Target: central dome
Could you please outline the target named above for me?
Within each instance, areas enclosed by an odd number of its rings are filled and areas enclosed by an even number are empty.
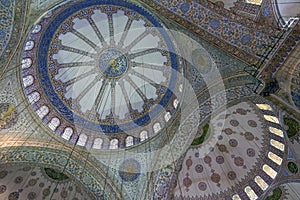
[[[131,135],[134,144],[157,133],[163,126],[162,121],[171,117],[176,110],[179,100],[180,94],[176,94],[183,85],[179,82],[178,74],[180,69],[175,47],[170,36],[159,21],[152,14],[140,7],[131,3],[118,0],[116,1],[79,1],[62,4],[42,17],[30,34],[26,43],[22,63],[22,73],[24,85],[30,102],[39,116],[53,130],[67,140],[78,142],[78,135],[84,135],[84,145],[91,146],[98,137],[102,142],[123,139]]]

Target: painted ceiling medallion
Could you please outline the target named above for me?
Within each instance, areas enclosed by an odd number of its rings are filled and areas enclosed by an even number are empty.
[[[134,159],[131,158],[126,160],[120,165],[119,170],[119,175],[123,181],[130,182],[135,180],[139,177],[141,169],[140,163]]]
[[[176,110],[180,97],[179,89],[182,85],[178,75],[180,68],[174,45],[169,35],[159,21],[147,11],[136,5],[120,0],[115,1],[82,1],[70,2],[57,7],[41,19],[32,31],[27,40],[22,62],[22,73],[25,90],[30,102],[39,116],[53,130],[66,139],[74,142],[78,142],[78,136],[82,133],[86,134],[80,141],[82,145],[92,146],[94,139],[98,137],[104,141],[107,136],[109,140],[123,138],[129,135],[138,138],[133,141],[134,145],[144,139],[140,136],[143,131],[147,131],[147,137],[158,133],[154,129],[155,123],[164,121],[164,115],[168,112],[168,120]],[[104,146],[110,146],[103,141]],[[159,129],[163,128],[159,123]]]
[[[128,60],[126,56],[120,51],[116,49],[108,49],[100,53],[99,60],[99,68],[101,72],[103,77],[112,79],[117,78],[119,78],[125,74],[128,68]]]

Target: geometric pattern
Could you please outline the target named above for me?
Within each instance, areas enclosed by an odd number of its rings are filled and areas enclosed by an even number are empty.
[[[193,197],[197,199],[207,199],[211,198],[222,199],[230,198],[230,196],[238,195],[241,197],[250,195],[262,195],[261,187],[265,190],[271,183],[280,169],[282,161],[284,146],[282,143],[284,140],[276,135],[269,137],[273,130],[272,126],[277,127],[276,123],[266,127],[264,117],[256,106],[248,103],[244,102],[229,108],[226,112],[218,114],[210,123],[214,127],[210,129],[210,137],[199,147],[190,149],[187,153],[183,162],[181,170],[178,175],[178,180],[174,190],[175,199],[189,199]],[[275,149],[272,143],[278,143],[274,141],[273,137],[281,143]],[[254,185],[262,182],[267,183],[258,187]],[[248,189],[249,184],[253,190]],[[224,121],[222,117],[225,116]]]
[[[81,1],[68,3],[58,7],[44,16],[34,28],[28,38],[24,50],[22,63],[22,73],[25,92],[36,113],[50,128],[65,139],[83,146],[92,147],[96,140],[101,141],[101,148],[125,148],[126,138],[130,135],[130,145],[134,145],[155,134],[164,127],[158,122],[164,120],[164,115],[167,110],[175,111],[178,104],[175,93],[180,84],[177,80],[177,75],[180,65],[175,54],[175,48],[170,37],[156,18],[139,6],[119,0],[108,3],[100,1],[87,2]],[[140,137],[146,131],[148,137]],[[47,54],[47,59],[43,58]]]
[[[165,1],[167,0],[160,1],[156,0],[152,5],[156,9],[160,8],[166,10],[166,15],[175,20],[180,21],[178,18],[182,18],[186,21],[185,25],[191,27],[195,24],[194,30],[196,33],[209,40],[214,44],[223,43],[220,47],[226,51],[232,53],[243,60],[247,61],[247,59],[251,57],[253,59],[249,62],[252,63],[254,57],[257,57],[257,54],[263,54],[264,46],[272,43],[273,36],[279,32],[271,27],[267,28],[259,25],[259,24],[249,20],[245,20],[236,16],[230,12],[224,9],[220,9],[220,7],[208,1],[194,1],[190,2],[180,1]],[[234,49],[240,49],[239,56],[235,53]],[[227,50],[223,48],[227,46]],[[213,37],[207,35],[211,34]]]
[[[1,0],[0,3],[0,13],[1,17],[0,24],[0,56],[1,56],[7,45],[10,40],[12,29],[13,31],[13,27],[15,8],[15,1],[13,0]]]
[[[77,182],[71,180],[67,180],[63,182],[48,181],[49,179],[45,173],[43,168],[38,166],[24,165],[17,165],[11,166],[5,165],[1,165],[0,178],[0,198],[13,200],[14,199],[28,199],[30,200],[55,198],[56,199],[80,199],[84,200],[93,199],[93,196],[83,187]]]

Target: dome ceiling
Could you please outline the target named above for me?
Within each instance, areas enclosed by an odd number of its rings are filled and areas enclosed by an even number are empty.
[[[101,1],[86,2],[80,1],[75,3],[71,2],[60,6],[45,15],[36,25],[29,36],[25,45],[22,62],[22,74],[24,88],[29,100],[38,116],[55,132],[64,138],[83,146],[99,148],[116,148],[134,145],[154,135],[163,128],[160,122],[170,118],[175,111],[179,102],[180,93],[178,88],[182,86],[177,75],[180,68],[176,55],[176,50],[171,38],[162,25],[155,17],[140,7],[127,2],[115,1],[108,3]],[[128,142],[125,144],[126,135]]]
[[[36,166],[31,166],[27,165],[21,166],[9,166],[1,165],[0,178],[0,198],[3,199],[17,200],[18,199],[27,199],[31,200],[40,199],[58,199],[83,200],[92,199],[92,197],[87,190],[71,178],[57,170],[58,169]]]
[[[197,147],[189,149],[183,161],[174,192],[175,199],[207,199],[208,196],[214,199],[248,199],[247,196],[251,199],[256,199],[270,186],[280,170],[283,159],[285,147],[284,143],[283,132],[278,124],[278,120],[272,112],[274,110],[268,104],[260,103],[254,104],[250,102],[242,102],[229,108],[215,117],[210,123],[209,137],[202,144]]]
[[[138,0],[66,0],[34,0],[30,1],[0,0],[0,11],[5,14],[2,22],[6,28],[0,46],[3,71],[0,75],[0,134],[0,199],[186,199],[231,199],[235,200],[272,198],[278,190],[282,192],[281,198],[296,198],[299,193],[293,193],[299,186],[295,184],[281,184],[299,179],[299,160],[296,155],[299,144],[298,135],[289,139],[284,130],[291,130],[289,126],[282,126],[286,116],[296,114],[279,108],[284,102],[277,102],[275,107],[256,93],[264,86],[257,78],[273,75],[278,78],[277,74],[267,69],[283,68],[281,53],[290,58],[298,48],[289,48],[288,41],[297,36],[299,26],[281,30],[262,22],[270,20],[273,24],[275,11],[271,0],[261,1],[261,5],[248,4],[251,1],[215,0],[194,1]],[[261,58],[265,45],[274,45],[274,54],[269,55],[268,65],[259,69],[263,75],[256,77],[246,69]],[[291,82],[292,106],[297,106],[296,69],[293,78],[282,82]],[[254,20],[237,12],[248,10],[252,13],[260,11]],[[283,37],[277,40],[276,36],[283,31]],[[291,65],[284,61],[288,72]],[[281,93],[274,94],[282,100]]]

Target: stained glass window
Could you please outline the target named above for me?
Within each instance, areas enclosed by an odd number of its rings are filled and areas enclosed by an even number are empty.
[[[268,184],[259,176],[256,176],[254,180],[255,180],[255,181],[262,190],[266,190],[268,188]]]
[[[238,194],[234,194],[236,195],[233,195],[232,200],[241,200],[241,199]]]
[[[279,123],[279,121],[277,117],[269,115],[264,115],[264,117],[265,119],[274,123],[280,124]]]
[[[272,152],[269,152],[268,155],[269,159],[270,159],[278,165],[281,165],[282,161],[282,158],[281,158],[277,155]]]
[[[36,91],[28,95],[29,102],[32,104],[36,103],[40,98],[40,94]]]
[[[22,60],[22,68],[24,69],[25,68],[29,68],[32,64],[32,60],[30,58],[26,58]]]
[[[73,133],[73,129],[69,127],[65,128],[65,129],[61,137],[62,137],[67,140],[69,140]]]
[[[126,139],[126,147],[132,146],[133,144],[133,137],[132,136],[128,136]]]
[[[33,76],[29,75],[23,78],[23,83],[25,88],[33,84],[34,79]]]
[[[85,146],[87,139],[87,135],[85,134],[80,134],[79,138],[77,142],[77,144],[81,146]]]
[[[171,116],[170,112],[167,112],[164,117],[165,121],[168,122],[170,120]]]
[[[140,140],[143,141],[147,139],[148,138],[148,134],[147,131],[142,131],[140,134]]]
[[[112,139],[110,142],[110,149],[118,149],[118,140],[116,139]]]
[[[37,24],[32,32],[34,34],[38,33],[38,31],[39,33],[41,29],[41,25],[38,24],[38,26]]]
[[[278,149],[282,151],[284,151],[284,144],[281,143],[273,139],[271,139],[270,142],[271,145]]]
[[[251,200],[256,200],[258,197],[251,187],[249,186],[247,186],[247,188],[246,186],[244,190],[245,192],[249,198]]]
[[[173,103],[174,108],[176,109],[177,108],[179,103],[177,99],[175,99]]]
[[[275,178],[277,174],[277,172],[269,166],[265,164],[264,166],[263,164],[263,171],[267,173],[265,174],[268,174],[272,179],[276,179]]]
[[[158,133],[161,129],[161,127],[160,122],[159,124],[158,122],[154,124],[153,127],[154,133]]]
[[[256,104],[259,108],[263,110],[267,110],[272,111],[272,109],[270,105],[266,104]]]
[[[51,130],[55,131],[60,124],[60,120],[59,119],[55,117],[54,119],[53,117],[48,125]]]
[[[33,49],[34,45],[34,42],[32,41],[28,41],[27,43],[26,41],[25,47],[25,51],[27,51]]]
[[[45,106],[40,107],[36,112],[41,119],[43,119],[49,112],[49,108],[48,107],[44,105]]]
[[[282,137],[283,137],[283,133],[282,130],[272,127],[269,127],[270,132],[271,132],[276,135]]]
[[[97,149],[101,149],[102,147],[103,142],[102,138],[96,138],[94,141],[93,148]]]

